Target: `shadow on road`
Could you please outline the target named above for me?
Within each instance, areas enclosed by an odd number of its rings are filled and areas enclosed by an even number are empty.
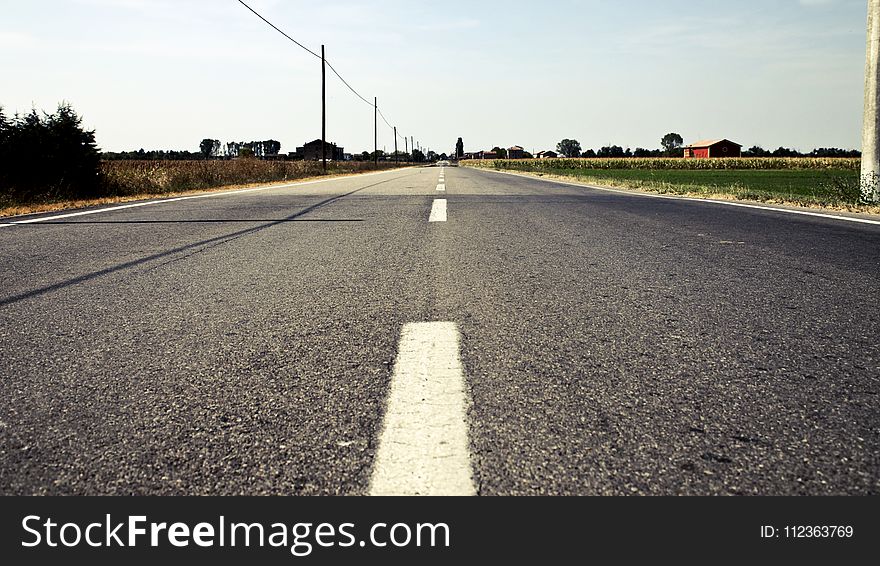
[[[68,287],[76,285],[123,270],[135,267],[176,254],[196,249],[201,247],[222,245],[248,235],[253,234],[280,224],[298,221],[303,222],[300,218],[320,208],[360,192],[398,179],[389,179],[365,186],[343,194],[324,200],[282,219],[272,220],[259,225],[220,236],[181,246],[142,258],[123,263],[54,284],[8,297],[0,300],[0,307],[9,305]],[[120,224],[147,223],[165,223],[165,221],[115,221]],[[254,220],[238,222],[251,223],[260,221]],[[66,224],[78,224],[81,222],[70,222]],[[33,223],[26,226],[32,226],[40,223]],[[110,223],[98,221],[93,223]],[[219,221],[223,222],[237,222],[235,221]]]
[[[296,218],[290,219],[287,218],[283,219],[199,219],[177,220],[138,220],[116,221],[48,221],[26,225],[28,226],[55,225],[103,225],[152,224],[190,224],[194,223],[223,224],[247,224],[260,223],[275,224],[297,222],[320,223],[351,223],[364,222],[364,219],[304,219]]]

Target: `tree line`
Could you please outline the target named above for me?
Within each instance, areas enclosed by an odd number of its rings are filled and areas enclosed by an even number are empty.
[[[662,149],[626,148],[616,145],[605,146],[596,150],[590,149],[582,151],[581,145],[577,140],[569,139],[564,139],[557,144],[557,153],[569,158],[581,157],[586,158],[639,158],[662,157],[683,157],[683,139],[680,134],[672,132],[662,137],[661,142]],[[742,152],[742,157],[807,157],[820,158],[833,157],[856,158],[861,157],[861,152],[857,150],[848,150],[837,148],[818,148],[806,153],[800,152],[793,149],[782,147],[772,151],[766,150],[759,146],[754,146]]]
[[[276,156],[280,153],[281,147],[281,143],[276,140],[255,141],[247,142],[233,142],[222,143],[218,140],[205,138],[200,143],[200,153],[206,158],[229,157],[233,158],[238,157],[259,157]]]
[[[123,160],[191,160],[218,159],[241,157],[260,157],[275,156],[280,153],[281,143],[275,140],[244,142],[232,142],[222,143],[218,140],[205,139],[200,143],[198,152],[183,150],[148,150],[140,149],[136,151],[118,152],[102,152],[101,158],[108,161]]]

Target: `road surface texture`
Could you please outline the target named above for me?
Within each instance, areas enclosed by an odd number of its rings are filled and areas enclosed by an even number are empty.
[[[880,225],[605,191],[463,168],[416,168],[295,186],[160,203],[0,228],[0,494],[366,494],[412,483],[420,493],[420,473],[443,472],[431,481],[439,492],[483,494],[880,494]]]

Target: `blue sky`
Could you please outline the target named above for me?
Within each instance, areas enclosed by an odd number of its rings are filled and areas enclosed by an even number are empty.
[[[861,136],[866,12],[865,0],[760,0],[681,2],[610,0],[476,3],[471,2],[251,0],[250,5],[316,52],[325,42],[329,61],[366,97],[378,96],[380,108],[404,135],[413,135],[426,147],[449,152],[460,135],[469,151],[518,144],[530,150],[551,149],[562,137],[577,138],[585,148],[613,144],[628,147],[658,147],[662,135],[673,130],[689,141],[723,136],[747,145],[786,146],[806,150],[821,146],[858,148]],[[320,135],[320,62],[267,27],[235,0],[52,0],[39,2],[0,0],[0,103],[7,112],[54,108],[60,100],[70,101],[107,150],[154,149],[196,149],[203,137],[231,140],[279,139],[285,152]],[[328,79],[328,138],[352,150],[372,149],[372,110],[332,77]],[[392,132],[380,122],[380,147],[393,148]]]

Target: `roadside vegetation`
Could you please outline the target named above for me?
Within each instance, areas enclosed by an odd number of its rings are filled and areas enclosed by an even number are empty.
[[[286,161],[251,158],[219,159],[181,159],[183,152],[169,152],[167,159],[127,159],[117,154],[105,157],[96,146],[94,131],[83,129],[81,119],[68,104],[61,104],[54,113],[43,113],[33,110],[29,114],[7,117],[0,107],[0,216],[6,216],[117,202],[229,187],[301,180],[324,175],[321,163],[316,161]],[[351,174],[398,167],[399,163],[381,161],[377,164],[362,161],[328,163],[327,175]]]
[[[463,161],[462,165],[479,168],[517,172],[556,177],[605,186],[643,190],[654,192],[702,197],[727,198],[809,206],[816,206],[858,211],[880,212],[877,206],[867,206],[860,203],[859,178],[860,159],[854,158],[771,158],[696,159],[666,158],[479,160]]]

